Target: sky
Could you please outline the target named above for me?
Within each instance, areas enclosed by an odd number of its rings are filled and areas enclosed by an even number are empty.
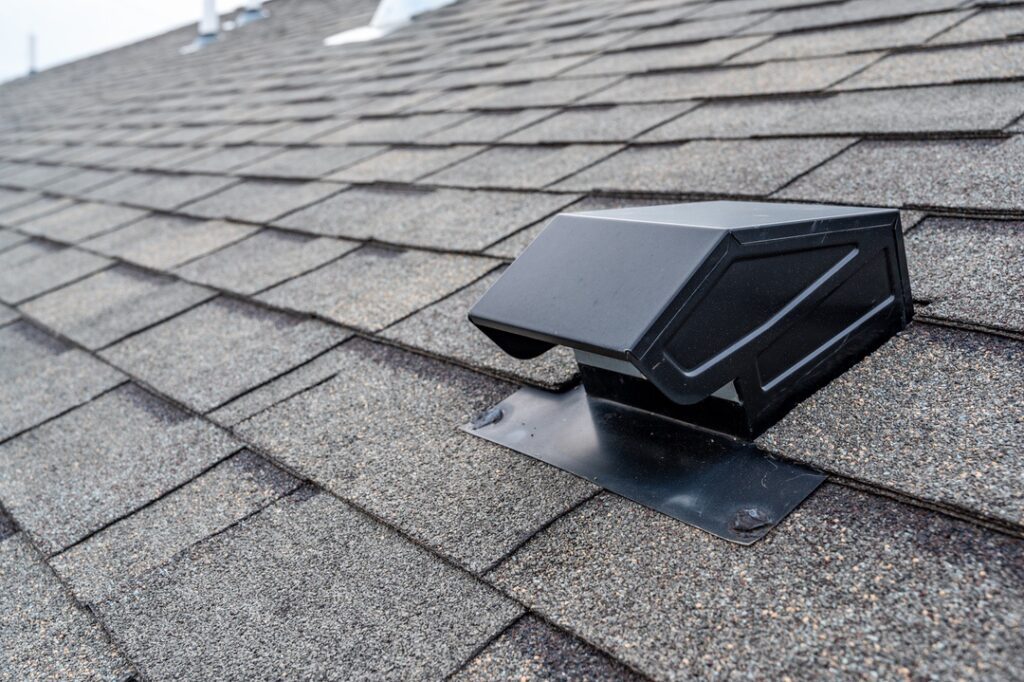
[[[36,34],[36,67],[42,69],[154,35],[190,23],[198,22],[203,0],[0,0],[0,82],[25,75],[28,70],[28,35]],[[243,0],[217,0],[218,10],[222,13],[230,11],[241,5]]]

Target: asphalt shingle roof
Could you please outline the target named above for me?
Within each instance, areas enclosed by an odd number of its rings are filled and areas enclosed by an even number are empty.
[[[177,53],[195,34],[192,26],[0,86],[0,679],[443,678],[630,679],[866,677],[1016,679],[1024,665],[1024,411],[1024,86],[1023,5],[959,0],[564,0],[463,0],[374,42],[325,49],[323,37],[368,22],[375,0],[273,0],[270,19],[239,28],[192,56]],[[554,214],[706,197],[878,205],[901,209],[917,316],[910,327],[800,405],[757,440],[758,448],[824,469],[828,482],[758,544],[740,548],[608,493],[590,483],[462,432],[459,427],[524,383],[560,391],[576,381],[576,363],[564,348],[524,363],[505,356],[464,319],[469,307]]]

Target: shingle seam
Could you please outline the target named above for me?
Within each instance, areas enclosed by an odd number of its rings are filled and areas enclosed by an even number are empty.
[[[951,13],[968,9],[961,5],[938,9],[910,11],[904,14],[898,14],[862,19],[810,25],[788,30],[779,30],[770,34],[774,36],[793,36],[802,34],[819,32],[842,28],[850,28],[871,26],[889,23],[895,23],[919,16],[930,16]],[[806,7],[800,6],[787,9],[776,10],[777,14],[782,15],[791,11],[800,11]],[[743,35],[763,35],[755,31]],[[893,4],[898,7],[899,2]]]
[[[502,628],[481,642],[450,672],[445,676],[444,680],[450,680],[456,675],[462,672],[479,656],[498,640],[523,620],[529,616],[529,611],[524,610]]]
[[[772,197],[777,195],[791,185],[832,161],[860,144],[861,140],[854,138],[846,145],[840,148],[817,163],[812,165],[789,179],[784,183],[767,194]]]
[[[48,561],[54,559],[79,546],[84,544],[96,536],[139,512],[149,508],[160,502],[206,474],[221,464],[235,457],[247,448],[240,446],[234,450],[210,463],[190,477],[164,490],[160,494],[141,504],[119,515],[60,549],[53,552],[47,557]]]
[[[135,679],[143,681],[148,679],[140,674],[140,665],[129,657],[115,639],[113,632],[109,630],[97,613],[87,604],[78,599],[68,582],[56,571],[51,566],[47,558],[34,543],[28,533],[22,530],[13,517],[7,516],[17,529],[24,542],[29,546],[36,557],[58,584],[70,603],[78,610],[87,616],[88,620],[94,623],[104,643],[112,648],[129,666],[131,674],[121,679],[125,682]]]
[[[202,287],[208,289],[209,295],[177,311],[173,314],[133,330],[96,348],[94,352],[98,353],[104,351],[121,342],[141,334],[161,325],[215,300],[221,296],[221,294],[207,287]],[[166,276],[162,271],[158,271],[162,275]]]

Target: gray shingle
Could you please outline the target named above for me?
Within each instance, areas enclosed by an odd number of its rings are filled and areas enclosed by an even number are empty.
[[[118,178],[120,174],[116,171],[93,169],[84,169],[79,172],[62,178],[47,185],[46,190],[51,193],[75,196],[83,196],[91,190],[104,185]]]
[[[1006,43],[899,53],[893,54],[839,85],[836,89],[853,89],[917,85],[975,80],[989,80],[1019,77],[1024,70],[1024,42],[1007,42]]]
[[[270,157],[239,169],[238,173],[242,175],[298,179],[321,179],[339,169],[345,168],[382,151],[385,147],[368,145],[358,146],[332,146],[285,149]]]
[[[1018,7],[992,8],[983,10],[975,14],[965,21],[929,41],[932,44],[943,44],[962,43],[1003,39],[1016,35],[1024,34],[1024,8]]]
[[[633,147],[559,184],[556,188],[579,191],[608,190],[757,196],[775,191],[797,176],[839,152],[851,143],[845,139],[800,139],[719,141],[707,141],[668,146]]]
[[[802,135],[818,134],[931,133],[969,131],[998,131],[1024,113],[1024,90],[1015,83],[987,83],[843,93],[829,97],[793,98],[712,103],[697,109],[642,136],[641,141],[662,142],[696,138]]]
[[[931,678],[1011,677],[1024,661],[1017,624],[1024,597],[1021,580],[1022,544],[1019,540],[865,493],[826,484],[756,546],[740,547],[615,496],[603,494],[539,535],[493,575],[495,583],[543,615],[600,646],[657,679],[717,678],[892,677]]]
[[[199,541],[218,532],[296,489],[300,482],[248,451],[236,455],[137,513],[110,526],[51,560],[54,570],[67,582],[78,599],[88,602],[99,602],[114,595],[124,584],[154,568],[167,563],[177,554]]]
[[[23,322],[14,322],[0,328],[0,349],[3,359],[0,372],[0,441],[54,417],[112,388],[126,379],[121,373],[79,350],[74,349]]]
[[[82,245],[87,248],[145,266],[160,269],[168,269],[242,239],[256,230],[253,226],[221,221],[205,221],[166,215],[154,215],[117,230],[91,239]]]
[[[17,190],[0,188],[0,213],[17,208],[21,206],[32,202],[39,198],[39,193]]]
[[[905,205],[992,209],[1016,211],[1024,204],[1024,184],[1005,181],[1024,170],[1024,136],[1004,140],[862,142],[800,179],[780,193],[780,197],[833,201],[839,203],[875,204],[894,206]]]
[[[246,181],[238,185],[186,206],[182,210],[187,213],[210,218],[225,218],[257,223],[265,223],[295,210],[316,202],[340,190],[340,186],[331,184],[311,182],[305,183],[262,181]]]
[[[15,173],[5,174],[3,180],[5,185],[30,189],[43,189],[50,183],[78,172],[78,168],[65,166],[32,164],[19,164],[19,168]]]
[[[648,49],[637,49],[608,53],[573,69],[564,75],[568,76],[584,76],[638,73],[655,70],[664,70],[713,65],[720,63],[732,56],[765,40],[763,36],[731,38],[678,46]]]
[[[238,432],[288,465],[474,570],[483,570],[537,529],[593,491],[591,484],[526,457],[458,431],[458,427],[512,391],[512,387],[476,374],[392,348],[354,340],[334,353],[340,371],[334,378],[293,397],[235,427]]]
[[[614,145],[569,145],[565,146],[509,147],[495,147],[427,177],[426,182],[446,185],[524,189],[540,189],[576,172],[618,151],[622,147]]]
[[[133,672],[129,664],[118,651],[110,645],[102,629],[92,616],[72,601],[65,588],[23,536],[17,535],[0,542],[0,649],[3,653],[0,663],[5,678],[13,680],[85,680],[120,682],[133,678]]]
[[[857,71],[878,58],[878,52],[853,55],[821,58],[810,61],[788,62],[770,62],[755,66],[741,66],[632,77],[587,98],[586,103],[611,103],[668,101],[699,98],[744,96],[819,91]]]
[[[455,250],[473,251],[482,249],[514,231],[552,214],[573,201],[576,197],[535,193],[530,194],[452,189],[394,189],[369,187],[352,189],[277,221],[279,225],[312,233]]]
[[[475,103],[477,107],[484,109],[516,109],[534,107],[564,106],[598,92],[621,79],[617,76],[602,77],[550,79],[526,84],[505,86],[493,94]]]
[[[238,448],[238,443],[225,432],[188,415],[132,385],[125,385],[0,445],[0,497],[8,511],[44,552],[55,553],[186,481]]]
[[[24,222],[59,211],[72,205],[73,201],[69,199],[40,196],[34,201],[5,211],[0,217],[0,226],[9,227],[19,226]]]
[[[47,245],[45,254],[24,261],[12,267],[0,270],[0,299],[11,304],[19,303],[98,271],[106,267],[112,262],[108,259],[73,247],[63,248]],[[23,247],[17,247],[6,253],[13,255],[14,251]]]
[[[231,146],[233,147],[197,149],[198,154],[191,154],[181,160],[168,164],[175,170],[196,173],[205,173],[224,174],[261,159],[273,155],[277,150],[271,147],[252,145]]]
[[[738,16],[698,21],[689,21],[660,26],[643,31],[617,46],[628,48],[696,42],[725,37],[735,34],[741,29],[751,26],[759,26],[766,15],[755,15],[753,16]]]
[[[148,574],[134,590],[100,606],[102,617],[131,658],[156,678],[241,680],[263,677],[329,678],[342,670],[347,678],[441,679],[521,613],[521,609],[491,589],[446,564],[324,493],[308,499],[299,491],[225,533],[195,547],[165,569]]]
[[[315,139],[315,144],[341,144],[375,142],[384,143],[405,143],[421,141],[430,134],[467,118],[470,115],[463,113],[439,113],[435,114],[421,114],[404,117],[378,118],[369,118],[356,121],[351,125]]]
[[[518,111],[506,111],[482,112],[462,122],[427,136],[423,141],[427,143],[489,143],[494,142],[517,130],[550,116],[553,111],[546,109],[523,109]]]
[[[272,132],[265,132],[259,135],[259,140],[265,144],[304,144],[315,138],[335,130],[352,121],[342,119],[326,119],[317,121],[308,121],[288,122],[274,125]]]
[[[0,228],[0,252],[4,251],[18,245],[25,243],[29,238],[26,236],[8,229]]]
[[[5,325],[19,318],[18,311],[0,303],[0,325]]]
[[[962,508],[1012,524],[1024,525],[1024,482],[1019,475],[1021,451],[1018,445],[1024,438],[1024,404],[1018,399],[1024,389],[1024,350],[1020,343],[984,334],[916,324],[793,410],[758,441],[768,449],[842,475],[942,505]]]
[[[200,412],[205,412],[307,360],[346,338],[344,331],[317,321],[288,316],[229,299],[217,299],[123,341],[101,353],[103,357],[164,393]]]
[[[376,181],[402,183],[410,183],[432,173],[464,159],[478,152],[482,147],[463,146],[399,148],[388,151],[332,174],[329,179],[338,181],[361,182],[371,182]]]
[[[917,307],[918,314],[974,325],[1024,332],[1024,245],[1024,223],[949,219],[935,217],[927,220],[908,235],[906,245],[914,296],[929,302],[927,307]]]
[[[924,15],[893,21],[851,26],[808,33],[804,32],[778,36],[766,43],[745,52],[732,59],[731,63],[752,63],[776,59],[791,59],[835,55],[851,52],[913,46],[919,45],[963,18],[967,14],[963,12],[950,12],[941,14]]]
[[[494,267],[496,263],[490,259],[462,256],[434,254],[421,251],[401,251],[371,247],[364,247],[324,267],[278,286],[258,296],[259,300],[278,306],[314,313],[348,326],[372,331],[381,329],[466,285]]]
[[[57,332],[90,349],[100,348],[116,341],[127,335],[159,322],[214,295],[212,291],[166,277],[152,275],[124,266],[115,266],[31,301],[22,307],[25,313]]]
[[[627,141],[649,129],[673,118],[693,108],[697,103],[679,103],[673,104],[622,105],[620,106],[570,109],[504,138],[506,142],[535,144],[542,143],[603,142]]]
[[[19,226],[20,230],[35,235],[62,242],[78,242],[98,234],[112,230],[144,216],[147,212],[137,209],[121,206],[84,202],[30,221]]]
[[[99,189],[86,193],[89,197],[162,210],[172,210],[187,203],[211,194],[237,182],[234,178],[195,174],[191,175],[164,175],[163,174],[135,174],[118,181],[106,184]]]
[[[962,0],[909,0],[894,3],[887,0],[846,0],[845,2],[831,3],[775,13],[766,20],[742,31],[743,32],[772,33],[793,31],[870,21],[952,9],[963,4]]]
[[[329,238],[316,238],[275,230],[267,229],[176,269],[176,274],[190,280],[243,294],[252,294],[313,269],[348,252],[359,245],[354,242]]]
[[[573,680],[581,682],[598,682],[604,680],[638,681],[643,679],[606,655],[574,637],[558,631],[532,616],[526,616],[505,632],[451,679],[461,682],[492,680]]]
[[[510,377],[553,388],[561,387],[576,377],[576,366],[571,350],[560,346],[533,360],[523,361],[511,358],[481,332],[468,322],[467,315],[471,307],[498,278],[498,273],[491,273],[478,282],[419,312],[385,331],[383,335],[404,345],[415,348],[474,367],[478,367]]]

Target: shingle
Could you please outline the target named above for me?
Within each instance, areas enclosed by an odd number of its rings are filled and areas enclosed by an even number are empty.
[[[853,73],[878,58],[878,52],[853,55],[821,58],[811,61],[789,62],[770,62],[755,66],[740,66],[633,77],[587,98],[586,103],[611,103],[669,101],[685,99],[808,92],[821,90]]]
[[[154,215],[138,221],[120,229],[91,239],[82,245],[87,248],[145,266],[160,269],[168,269],[237,241],[258,229],[252,226],[221,221],[205,221],[166,215]]]
[[[1001,44],[939,49],[891,54],[884,59],[838,85],[836,89],[853,89],[918,85],[975,80],[988,80],[1018,78],[1024,70],[1024,42],[1007,42]]]
[[[0,327],[0,349],[3,359],[0,370],[0,440],[6,439],[71,409],[114,387],[126,379],[121,373],[81,351],[74,349],[21,321]]]
[[[143,210],[121,206],[83,202],[30,221],[19,226],[19,230],[38,236],[58,241],[74,243],[116,228],[138,219],[147,214]]]
[[[796,98],[708,104],[641,137],[642,141],[660,142],[698,137],[737,137],[783,135],[874,133],[888,134],[998,131],[1024,112],[1024,91],[1015,84],[988,83],[843,93],[823,98]]]
[[[207,537],[218,532],[295,490],[300,483],[291,476],[249,452],[241,452],[144,509],[108,527],[50,561],[54,569],[69,585],[77,598],[86,602],[98,602],[112,596],[131,580],[172,560],[175,555]]]
[[[256,223],[265,223],[290,212],[316,202],[338,191],[340,187],[332,184],[311,182],[305,183],[262,181],[247,181],[194,203],[185,206],[182,210],[187,213],[212,218],[227,218]]]
[[[251,145],[202,149],[198,155],[191,155],[169,165],[175,170],[196,173],[205,173],[224,174],[274,154],[277,150],[271,147]]]
[[[334,352],[339,371],[335,377],[235,426],[237,431],[284,463],[474,570],[483,570],[537,529],[593,491],[590,483],[459,431],[458,427],[512,391],[510,386],[473,373],[392,348],[355,340]]]
[[[2,272],[41,257],[54,253],[58,247],[39,240],[32,240],[11,246],[10,248],[0,252],[0,272]]]
[[[451,679],[461,682],[492,680],[573,680],[581,682],[598,682],[604,680],[639,682],[642,678],[601,652],[573,637],[557,630],[531,616],[526,616],[505,632]]]
[[[107,200],[161,210],[172,210],[184,204],[209,195],[237,182],[234,178],[198,174],[185,175],[137,174],[120,181],[104,185],[101,189],[89,192],[88,196],[102,200]]]
[[[0,269],[0,299],[10,304],[19,303],[103,269],[111,263],[110,259],[71,247],[63,248],[47,245],[45,254],[30,259],[9,268]],[[11,255],[22,246],[6,253]]]
[[[6,189],[0,188],[0,213],[2,213],[18,207],[32,202],[40,197],[38,193],[21,190]]]
[[[12,230],[0,228],[0,252],[26,242],[29,238]]]
[[[859,25],[809,32],[781,35],[762,45],[742,53],[731,60],[731,63],[751,63],[777,59],[794,59],[843,54],[843,53],[920,45],[938,33],[959,21],[966,15],[962,12],[951,12],[940,14],[924,15],[888,22]]]
[[[188,415],[132,385],[126,385],[0,445],[0,496],[7,510],[45,553],[55,553],[185,482],[236,449],[239,444],[225,432]]]
[[[46,190],[51,193],[75,196],[82,196],[92,189],[106,184],[119,177],[119,173],[115,171],[92,169],[84,169],[78,173],[62,178],[47,185]]]
[[[917,306],[918,314],[973,325],[974,324],[1024,333],[1024,223],[949,219],[934,217],[921,224],[907,236],[906,247],[914,296],[929,302],[927,307]]]
[[[259,162],[242,167],[238,172],[243,175],[300,179],[321,179],[335,171],[352,165],[383,150],[381,146],[364,145],[362,146],[328,146],[287,149]]]
[[[381,329],[473,281],[496,265],[494,260],[467,256],[446,255],[417,251],[401,251],[371,247],[365,247],[313,272],[275,287],[257,298],[270,304],[318,314],[348,326],[369,330]]]
[[[525,109],[516,111],[483,112],[457,124],[427,136],[423,141],[427,143],[489,143],[494,142],[515,131],[551,115],[551,110],[543,109]]]
[[[506,235],[550,215],[574,200],[574,196],[464,190],[444,188],[434,189],[392,189],[368,187],[352,189],[277,221],[279,225],[312,233],[455,250],[473,251],[482,249]]]
[[[115,266],[22,305],[25,313],[66,337],[90,349],[103,347],[132,333],[159,322],[214,295],[212,291],[166,277],[148,274],[125,266]]]
[[[470,308],[498,278],[499,273],[493,273],[470,286],[398,323],[384,332],[383,336],[407,346],[427,351],[431,354],[451,359],[471,367],[478,367],[510,377],[553,388],[564,386],[576,376],[576,367],[571,350],[561,346],[533,360],[523,361],[511,358],[481,332],[468,322],[467,316]]]
[[[376,181],[402,183],[410,183],[432,173],[462,160],[478,152],[482,147],[464,145],[463,146],[396,148],[337,172],[330,176],[330,180],[356,182],[371,182]]]
[[[613,145],[568,145],[564,146],[510,147],[494,147],[455,165],[427,177],[425,181],[430,183],[468,187],[486,187],[520,189],[540,189],[576,173],[582,169],[618,151],[622,147]]]
[[[2,655],[0,666],[6,679],[17,680],[85,680],[121,682],[134,678],[129,664],[109,642],[101,627],[89,613],[74,603],[61,583],[31,545],[20,534],[0,542],[0,651]]]
[[[852,142],[844,139],[805,139],[708,141],[666,146],[633,147],[558,184],[557,188],[582,191],[597,190],[611,190],[701,194],[718,194],[756,196],[773,192],[804,172],[838,153]]]
[[[238,301],[219,298],[123,341],[100,353],[104,358],[162,392],[198,411],[205,412],[307,360],[343,340],[347,336],[343,331],[320,322],[269,311]]]
[[[764,41],[764,36],[732,38],[678,46],[646,49],[635,49],[608,53],[573,69],[564,75],[571,77],[613,74],[641,73],[646,71],[676,69],[717,64],[742,51]]]
[[[341,144],[375,142],[382,143],[405,143],[421,141],[430,134],[465,119],[469,115],[462,113],[438,113],[436,114],[420,114],[406,117],[372,118],[360,119],[351,125],[315,139],[315,144]]]
[[[1024,525],[1024,482],[1018,474],[1021,465],[1019,444],[1024,438],[1024,404],[1018,399],[1024,389],[1024,345],[986,334],[916,324],[807,400],[759,439],[760,444],[770,450],[841,475],[941,505],[957,507],[1014,524]]]
[[[63,198],[45,197],[41,196],[36,201],[5,211],[0,217],[0,226],[11,227],[18,226],[27,221],[56,212],[73,205],[73,200]]]
[[[21,164],[17,172],[5,175],[3,180],[6,185],[31,189],[44,189],[49,183],[78,172],[78,168],[65,166],[30,164]]]
[[[1014,137],[1008,140],[862,142],[808,174],[780,193],[781,197],[864,204],[933,206],[959,208],[998,209],[1016,211],[1024,204],[1024,185],[1005,180],[1024,171],[1024,137]]]
[[[511,135],[505,138],[504,142],[533,144],[544,143],[602,142],[627,141],[649,129],[673,118],[693,108],[697,103],[679,103],[673,104],[623,105],[619,106],[569,109]]]
[[[190,280],[243,294],[253,294],[293,277],[313,269],[352,250],[358,244],[345,240],[312,237],[274,230],[263,230],[251,236],[176,269],[176,275]]]
[[[870,21],[952,9],[964,4],[961,0],[914,0],[894,3],[887,0],[847,0],[842,2],[778,12],[772,15],[765,21],[743,30],[742,32],[772,33],[793,31]]]
[[[755,15],[753,16],[738,16],[700,21],[689,21],[648,29],[616,46],[628,48],[696,42],[731,36],[741,29],[751,26],[759,27],[765,15]]]
[[[5,325],[19,318],[18,311],[0,303],[0,326]]]
[[[281,124],[273,123],[234,122],[230,125],[221,127],[216,134],[207,137],[203,142],[207,144],[230,145],[240,145],[257,141],[263,141],[266,136],[279,128]]]
[[[564,106],[598,92],[621,79],[617,76],[602,77],[551,79],[526,84],[505,86],[492,95],[476,103],[477,107],[484,109],[516,109],[534,107]]]
[[[268,144],[304,144],[315,138],[337,129],[351,122],[350,120],[338,119],[325,119],[317,121],[302,121],[277,124],[273,125],[273,131],[264,133],[259,136],[260,143]]]
[[[492,576],[496,584],[547,618],[576,633],[654,678],[667,680],[701,678],[797,679],[810,678],[1011,678],[1024,662],[1018,625],[1024,596],[1021,568],[1024,557],[1022,541],[869,494],[826,484],[759,543],[742,548],[618,497],[602,495],[541,533]]]
[[[961,43],[1004,39],[1012,36],[1024,34],[1024,8],[1018,7],[984,9],[958,25],[929,41],[932,44],[942,44]]]
[[[166,568],[149,573],[131,590],[99,607],[100,615],[131,658],[155,678],[242,680],[258,677],[319,679],[342,675],[349,678],[441,679],[520,614],[521,609],[491,589],[324,493],[308,498],[299,491],[213,539],[194,547]]]

